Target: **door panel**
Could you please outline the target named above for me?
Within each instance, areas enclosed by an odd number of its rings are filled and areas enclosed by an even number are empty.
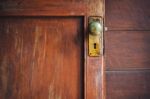
[[[115,71],[110,71],[106,72],[106,78],[107,78],[106,80],[107,90],[108,88],[107,92],[106,97],[107,95],[107,99],[149,99],[150,97],[150,72],[146,71],[121,71],[123,72],[118,71],[114,72]]]
[[[125,69],[123,70],[134,69],[150,69],[149,65],[150,63],[150,43],[149,45],[150,39],[150,32],[148,31],[109,31],[105,33],[106,39],[105,37],[106,51],[106,69],[109,70],[120,70]]]
[[[0,99],[84,99],[83,95],[84,86],[83,79],[84,75],[83,68],[84,68],[83,61],[83,34],[84,36],[83,29],[83,17],[5,17],[7,18],[1,17],[0,20]]]
[[[150,7],[150,3],[149,0],[143,0],[145,1],[139,0],[106,0],[106,24],[108,28],[109,26],[109,30],[150,30],[150,9],[149,11]]]

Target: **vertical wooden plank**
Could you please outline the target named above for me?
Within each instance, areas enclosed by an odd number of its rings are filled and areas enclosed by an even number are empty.
[[[85,94],[86,98],[84,99],[104,99],[104,92],[103,88],[104,84],[104,68],[103,59],[103,55],[102,55],[98,57],[92,57],[88,56],[88,49],[86,49],[86,57],[87,59],[86,64],[87,62],[85,74],[86,76]],[[102,16],[100,17],[104,18],[104,0],[88,0],[88,2],[87,9],[88,7],[87,16],[87,20],[89,16]],[[88,26],[87,26],[86,27],[87,33],[87,38],[88,36]],[[86,44],[86,48],[88,48],[88,43]],[[88,20],[85,21],[87,22],[86,24],[86,26],[88,22]],[[87,42],[89,41],[85,41]]]

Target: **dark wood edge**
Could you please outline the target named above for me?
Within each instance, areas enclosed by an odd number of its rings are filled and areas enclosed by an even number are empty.
[[[86,21],[87,17],[85,15],[84,18],[84,99],[87,99],[87,22]]]

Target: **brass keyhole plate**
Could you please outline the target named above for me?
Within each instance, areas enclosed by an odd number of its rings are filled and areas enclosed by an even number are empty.
[[[101,17],[89,17],[89,34],[88,32],[89,36],[89,44],[88,42],[89,50],[89,56],[99,56],[103,54],[103,27],[102,30],[98,29],[95,29],[100,31],[95,31],[98,33],[93,33],[95,32],[91,33],[90,27],[91,29],[90,25],[91,26],[90,24],[93,22],[94,23],[99,23],[102,27],[103,25],[103,18]],[[91,27],[93,28],[97,28],[95,24],[95,27]]]

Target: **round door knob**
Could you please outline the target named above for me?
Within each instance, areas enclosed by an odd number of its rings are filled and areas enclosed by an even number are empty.
[[[96,22],[91,22],[89,26],[90,32],[90,33],[94,35],[98,35],[102,32],[103,28],[100,22],[98,22],[94,21]]]

